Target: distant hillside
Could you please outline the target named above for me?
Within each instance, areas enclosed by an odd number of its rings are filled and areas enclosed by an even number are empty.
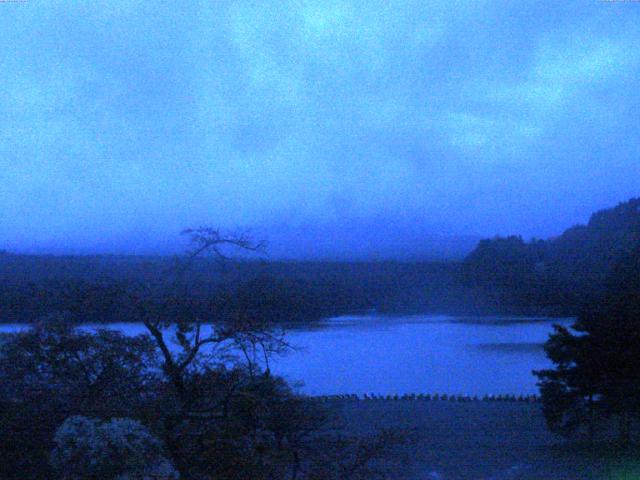
[[[581,290],[590,288],[601,289],[612,270],[640,244],[640,198],[635,198],[610,209],[599,211],[592,215],[587,225],[570,228],[559,237],[548,241],[544,250],[543,266],[563,284],[572,285]]]
[[[134,320],[125,291],[143,284],[151,288],[155,296],[176,295],[194,299],[222,312],[232,306],[240,307],[256,316],[265,316],[278,321],[312,320],[329,316],[374,310],[391,313],[441,312],[456,310],[464,303],[465,289],[456,284],[460,262],[399,262],[393,261],[359,262],[283,261],[272,262],[254,261],[228,262],[224,268],[212,259],[203,258],[196,261],[186,275],[176,282],[170,282],[177,258],[134,256],[59,256],[17,255],[0,253],[0,322],[28,321],[51,312],[68,312],[79,321],[104,322]]]
[[[503,302],[520,305],[539,305],[544,307],[574,310],[583,302],[602,292],[612,272],[640,246],[640,198],[634,198],[615,207],[593,213],[587,225],[572,226],[557,238],[524,242],[521,237],[500,237],[481,241],[473,252],[468,255],[463,264],[463,280],[465,284],[483,289],[488,294],[499,295]]]
[[[29,321],[52,312],[67,312],[79,321],[102,322],[136,320],[126,292],[145,284],[159,302],[165,296],[178,296],[207,310],[225,314],[229,308],[242,308],[244,312],[278,321],[298,321],[373,310],[386,313],[574,315],[583,303],[602,293],[613,271],[635,263],[628,261],[640,248],[640,199],[632,199],[613,208],[594,213],[587,225],[572,227],[555,239],[526,241],[516,236],[481,240],[464,261],[240,261],[228,263],[223,270],[213,259],[200,258],[178,282],[168,282],[178,257],[101,255],[87,256],[17,255],[0,252],[0,321]]]

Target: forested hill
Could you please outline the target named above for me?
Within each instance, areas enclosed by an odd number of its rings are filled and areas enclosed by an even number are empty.
[[[136,289],[143,283],[158,297],[165,295],[189,297],[220,311],[233,306],[247,310],[255,315],[281,321],[311,320],[334,315],[364,312],[372,309],[382,313],[412,313],[452,311],[464,304],[465,289],[457,285],[460,262],[394,262],[249,261],[227,262],[222,266],[210,258],[199,258],[177,282],[173,274],[180,259],[166,257],[122,256],[64,256],[18,255],[0,253],[0,322],[29,321],[52,312],[66,312],[79,321],[101,322],[134,321],[135,317],[127,298],[127,290]]]
[[[29,321],[52,312],[66,312],[81,322],[135,321],[127,291],[144,283],[156,297],[182,295],[209,309],[224,311],[229,308],[240,308],[254,315],[280,321],[311,320],[329,316],[374,310],[385,313],[501,314],[576,315],[582,304],[603,292],[612,271],[628,261],[629,256],[640,250],[640,199],[633,199],[614,208],[594,213],[587,225],[572,227],[555,239],[526,241],[516,236],[482,240],[463,262],[396,262],[247,261],[229,262],[223,268],[211,258],[197,259],[179,282],[169,281],[179,259],[148,256],[64,256],[0,254],[0,322]]]
[[[634,198],[613,208],[599,211],[592,215],[587,225],[574,226],[555,238],[525,242],[520,236],[500,237],[481,241],[476,248],[465,260],[463,266],[463,283],[484,290],[485,294],[499,296],[502,303],[524,306],[537,305],[544,308],[574,311],[583,303],[602,293],[612,272],[640,247],[640,198]]]

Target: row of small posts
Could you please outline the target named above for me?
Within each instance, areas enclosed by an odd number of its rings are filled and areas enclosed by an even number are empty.
[[[540,400],[539,396],[535,395],[510,395],[506,394],[477,396],[446,394],[415,394],[393,395],[387,395],[365,394],[361,396],[357,394],[342,394],[338,395],[330,395],[316,396],[311,398],[323,402],[340,400],[371,401],[405,401],[409,400],[430,401],[469,402],[487,401],[508,402],[519,402],[534,403]]]

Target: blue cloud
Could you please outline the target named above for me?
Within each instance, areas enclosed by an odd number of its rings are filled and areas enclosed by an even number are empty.
[[[372,1],[191,2],[187,3],[111,1],[86,3],[38,2],[0,5],[0,35],[0,135],[0,243],[17,248],[138,248],[162,244],[183,226],[204,223],[254,226],[328,224],[340,226],[358,220],[406,222],[426,234],[491,234],[516,232],[541,236],[554,234],[573,223],[585,220],[589,212],[638,193],[639,100],[640,8],[630,3],[582,2]]]

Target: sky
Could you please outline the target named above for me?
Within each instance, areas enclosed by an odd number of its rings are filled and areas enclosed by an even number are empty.
[[[592,212],[640,194],[640,2],[587,0],[575,1],[333,0],[227,1],[30,1],[0,4],[0,249],[62,253],[142,253],[171,251],[181,229],[201,225],[252,229],[268,239],[273,256],[291,257],[443,255],[466,248],[479,237],[512,234],[543,238],[556,235],[573,224],[586,222]]]

